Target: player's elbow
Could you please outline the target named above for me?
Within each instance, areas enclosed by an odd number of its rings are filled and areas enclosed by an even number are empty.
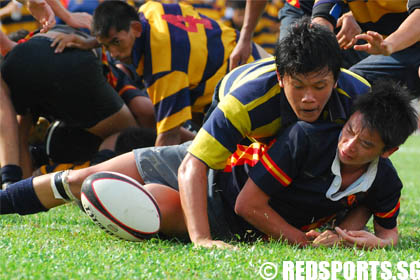
[[[246,220],[249,220],[252,216],[254,212],[255,214],[257,210],[255,206],[248,200],[246,198],[245,200],[243,196],[239,195],[236,201],[234,210],[237,215],[240,216]]]

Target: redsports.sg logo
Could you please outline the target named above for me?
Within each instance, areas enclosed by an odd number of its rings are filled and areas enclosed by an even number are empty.
[[[318,261],[283,261],[280,267],[276,264],[271,262],[266,262],[262,264],[259,270],[259,274],[262,279],[269,280],[273,279],[294,280],[328,280],[343,279],[350,280],[354,279],[361,280],[379,279],[388,280],[401,280],[405,279],[416,280],[420,280],[420,261],[407,262],[401,261],[395,264],[387,261],[359,261],[355,262],[349,261],[344,262],[338,261]]]

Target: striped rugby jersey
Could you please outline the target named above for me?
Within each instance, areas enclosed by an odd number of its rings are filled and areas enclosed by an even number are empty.
[[[279,131],[298,120],[281,89],[278,83],[274,58],[267,58],[250,63],[237,68],[230,72],[218,85],[218,92],[219,103],[198,133],[188,151],[212,169],[224,169],[229,156],[236,151],[237,146],[245,137],[254,142],[258,141],[263,142],[270,141]],[[337,82],[337,88],[333,90],[330,99],[321,114],[320,119],[335,122],[344,123],[351,114],[352,98],[370,91],[370,84],[361,77],[347,70],[342,69]]]
[[[236,31],[200,14],[189,5],[183,4],[166,4],[150,1],[140,7],[139,12],[139,18],[143,26],[142,36],[136,40],[132,53],[132,61],[137,69],[137,73],[142,77],[150,97],[155,107],[158,134],[176,127],[191,119],[193,112],[203,113],[211,101],[216,83],[228,72],[228,57],[236,45],[237,35]],[[259,57],[255,48],[249,62]]]

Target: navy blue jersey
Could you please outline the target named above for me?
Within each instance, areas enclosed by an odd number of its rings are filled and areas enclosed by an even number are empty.
[[[225,201],[230,207],[234,207],[236,198],[249,176],[260,189],[270,197],[269,203],[272,208],[290,224],[304,231],[319,227],[338,213],[346,209],[351,209],[359,205],[365,205],[374,215],[375,221],[386,229],[394,228],[399,211],[399,201],[402,184],[391,162],[387,159],[380,158],[375,179],[367,192],[352,194],[337,201],[333,201],[327,198],[326,194],[335,176],[330,169],[336,154],[336,149],[341,126],[337,124],[324,122],[311,124],[303,122],[299,122],[289,128],[269,147],[261,145],[245,148],[235,160],[231,160],[232,165],[231,172],[225,172],[219,177],[219,181]]]

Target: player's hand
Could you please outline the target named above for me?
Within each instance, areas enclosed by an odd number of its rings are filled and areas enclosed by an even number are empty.
[[[337,233],[344,241],[346,245],[352,247],[355,245],[359,248],[370,249],[384,247],[382,246],[381,245],[383,240],[372,233],[363,230],[351,231],[342,230],[341,228],[337,227],[335,229]]]
[[[226,249],[231,249],[236,250],[237,248],[237,247],[219,240],[203,239],[202,239],[194,242],[194,246],[197,247],[211,248]]]
[[[330,230],[326,230],[314,239],[312,245],[315,247],[323,246],[330,247],[341,243],[341,238],[339,235],[334,232]]]
[[[336,37],[338,41],[340,48],[345,49],[345,50],[353,46],[357,41],[358,40],[354,37],[359,34],[360,34],[362,30],[356,21],[351,13],[351,12],[345,14],[338,19],[336,27],[339,28],[341,27],[340,31],[337,33]]]
[[[368,43],[361,45],[356,45],[355,44],[354,49],[358,51],[364,51],[370,54],[376,54],[385,55],[387,56],[393,53],[392,46],[387,42],[383,39],[383,36],[376,32],[372,31],[369,31],[365,34],[360,34],[355,37],[357,40],[362,39],[360,40],[364,40]]]
[[[44,1],[46,0],[29,0],[28,3],[28,9],[33,17],[40,23],[42,27],[40,31],[41,33],[45,33],[46,32],[54,26],[56,22],[55,19],[55,15],[53,11],[49,5]]]
[[[76,28],[85,28],[91,30],[92,19],[92,15],[89,14],[84,12],[73,12],[75,13],[71,13],[71,15],[67,23],[70,26]]]
[[[252,49],[252,42],[250,41],[243,40],[239,40],[236,46],[232,52],[229,58],[229,71],[230,71],[240,65],[245,64],[250,56]]]
[[[310,230],[310,231],[305,233],[306,238],[311,241],[315,240],[317,237],[321,235],[321,233],[315,230]]]
[[[84,39],[79,36],[75,34],[64,34],[60,33],[60,34],[55,35],[53,41],[50,46],[53,48],[55,47],[55,53],[59,53],[63,52],[65,48],[72,48],[87,49],[84,43],[85,43]]]

